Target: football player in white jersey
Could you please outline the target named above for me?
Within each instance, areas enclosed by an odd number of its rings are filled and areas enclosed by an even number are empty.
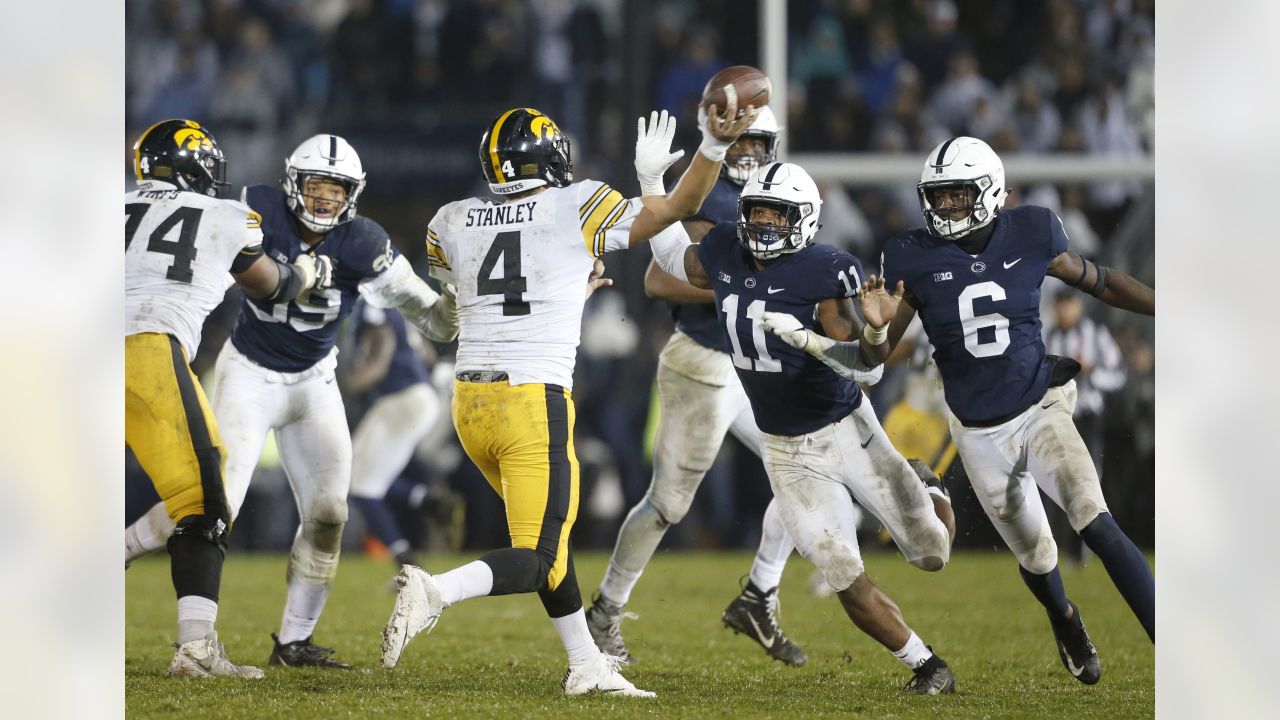
[[[570,536],[579,504],[579,469],[573,445],[574,406],[570,392],[584,304],[582,285],[600,254],[649,241],[661,264],[676,262],[670,248],[688,242],[677,221],[696,212],[714,184],[727,147],[756,119],[753,107],[740,114],[731,103],[724,119],[714,114],[704,127],[704,144],[672,194],[661,193],[661,175],[683,152],[669,153],[676,123],[664,113],[639,122],[636,167],[661,194],[629,200],[605,183],[589,180],[573,183],[569,142],[550,118],[532,108],[514,108],[498,116],[485,131],[478,151],[491,190],[503,200],[474,198],[444,205],[429,223],[426,242],[433,276],[458,286],[459,338],[452,416],[464,449],[504,500],[512,545],[436,577],[412,565],[401,569],[396,607],[383,633],[383,664],[394,668],[410,638],[432,628],[445,608],[468,598],[537,591],[564,645],[570,662],[561,687],[568,696],[596,691],[652,698],[618,673],[619,658],[601,653],[589,632],[570,551]]]
[[[405,317],[432,340],[448,342],[456,335],[456,312],[450,292],[440,295],[417,276],[378,223],[357,214],[357,203],[366,181],[357,152],[343,138],[325,133],[305,140],[286,160],[284,187],[256,185],[245,188],[244,201],[261,216],[264,251],[284,261],[309,253],[331,259],[334,270],[332,286],[303,294],[289,302],[244,296],[238,321],[217,362],[212,400],[227,446],[227,487],[232,519],[238,514],[268,432],[274,429],[283,464],[298,504],[300,524],[290,555],[284,611],[269,663],[274,665],[349,668],[331,655],[334,651],[311,640],[336,575],[351,479],[352,447],[343,401],[335,379],[337,329],[361,296],[376,307],[398,307]],[[153,531],[141,536],[164,535]]]
[[[177,525],[167,539],[178,606],[178,643],[168,671],[169,676],[263,678],[260,668],[232,664],[214,630],[222,566],[232,517],[224,486],[224,449],[213,413],[188,363],[198,345],[204,319],[222,300],[233,280],[250,296],[281,302],[294,299],[301,291],[326,288],[331,279],[329,260],[305,253],[290,265],[263,255],[260,216],[243,203],[217,198],[225,176],[225,158],[210,132],[195,121],[178,119],[162,121],[145,130],[133,148],[137,191],[125,195],[126,277],[125,316],[126,384],[126,441],[154,485],[168,519]]]

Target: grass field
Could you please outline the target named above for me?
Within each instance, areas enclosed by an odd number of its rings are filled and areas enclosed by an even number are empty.
[[[165,555],[140,560],[126,573],[126,710],[130,717],[272,718],[389,717],[771,717],[1108,718],[1151,717],[1154,713],[1154,649],[1097,561],[1084,569],[1062,568],[1068,592],[1080,606],[1104,667],[1101,683],[1088,688],[1070,677],[1059,662],[1045,615],[1019,581],[1015,562],[1008,553],[956,553],[949,568],[938,574],[921,573],[891,553],[868,553],[870,576],[899,603],[909,624],[950,663],[958,679],[957,695],[937,698],[906,697],[898,692],[910,673],[848,621],[835,598],[818,599],[805,591],[811,566],[796,557],[789,566],[782,587],[782,627],[809,655],[809,665],[795,670],[768,659],[756,644],[722,627],[719,618],[751,561],[747,553],[660,553],[650,566],[628,608],[641,616],[623,623],[624,634],[638,662],[625,673],[639,686],[659,693],[654,701],[610,697],[564,698],[558,687],[567,662],[557,637],[535,596],[475,599],[447,610],[434,632],[411,641],[396,671],[384,671],[379,664],[379,633],[392,608],[391,565],[348,553],[315,637],[356,667],[348,672],[265,668],[284,600],[285,556],[231,555],[225,567],[219,622],[220,635],[234,661],[263,666],[268,675],[262,682],[172,680],[164,677],[175,632],[175,606]],[[575,557],[584,595],[590,596],[603,572],[606,555],[583,553]],[[472,557],[436,556],[426,561],[429,570],[444,571]]]

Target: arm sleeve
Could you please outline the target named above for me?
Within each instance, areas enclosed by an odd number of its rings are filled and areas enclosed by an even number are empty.
[[[453,340],[458,333],[458,323],[456,303],[451,293],[439,294],[418,277],[404,256],[397,256],[389,269],[375,277],[361,282],[358,289],[371,306],[381,308],[398,307],[406,319],[432,340],[446,342]]]
[[[661,269],[685,283],[689,282],[685,264],[685,255],[691,242],[681,222],[675,222],[649,240],[655,261]]]
[[[598,257],[604,253],[629,247],[631,226],[643,207],[639,199],[627,199],[607,184],[594,181],[585,181],[579,185],[581,201],[579,208],[579,218],[582,240],[587,251],[593,257]]]

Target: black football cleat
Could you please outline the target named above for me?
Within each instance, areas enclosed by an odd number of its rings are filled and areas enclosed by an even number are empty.
[[[787,638],[778,625],[777,617],[779,606],[776,587],[766,593],[761,591],[749,581],[741,592],[724,611],[722,618],[724,625],[738,634],[746,635],[761,645],[767,655],[788,665],[799,667],[807,664],[807,655],[804,650]]]
[[[913,671],[913,677],[903,688],[902,692],[909,694],[924,695],[928,696],[944,694],[953,694],[955,690],[955,678],[946,662],[938,654],[934,654],[919,667]]]
[[[1071,619],[1059,619],[1050,617],[1058,651],[1064,666],[1079,681],[1088,685],[1096,684],[1100,680],[1101,670],[1099,656],[1086,631],[1079,608],[1074,603],[1069,601],[1073,614]]]
[[[284,644],[280,643],[276,634],[272,633],[274,647],[269,659],[269,665],[289,667],[320,667],[338,669],[351,669],[350,665],[330,657],[334,654],[334,649],[313,644],[310,636],[305,639]]]

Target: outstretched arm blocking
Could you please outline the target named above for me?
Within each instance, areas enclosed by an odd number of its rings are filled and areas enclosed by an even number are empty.
[[[1060,254],[1050,263],[1046,274],[1093,296],[1112,306],[1138,313],[1153,316],[1155,312],[1154,289],[1125,273],[1093,262],[1073,252],[1068,251]]]

